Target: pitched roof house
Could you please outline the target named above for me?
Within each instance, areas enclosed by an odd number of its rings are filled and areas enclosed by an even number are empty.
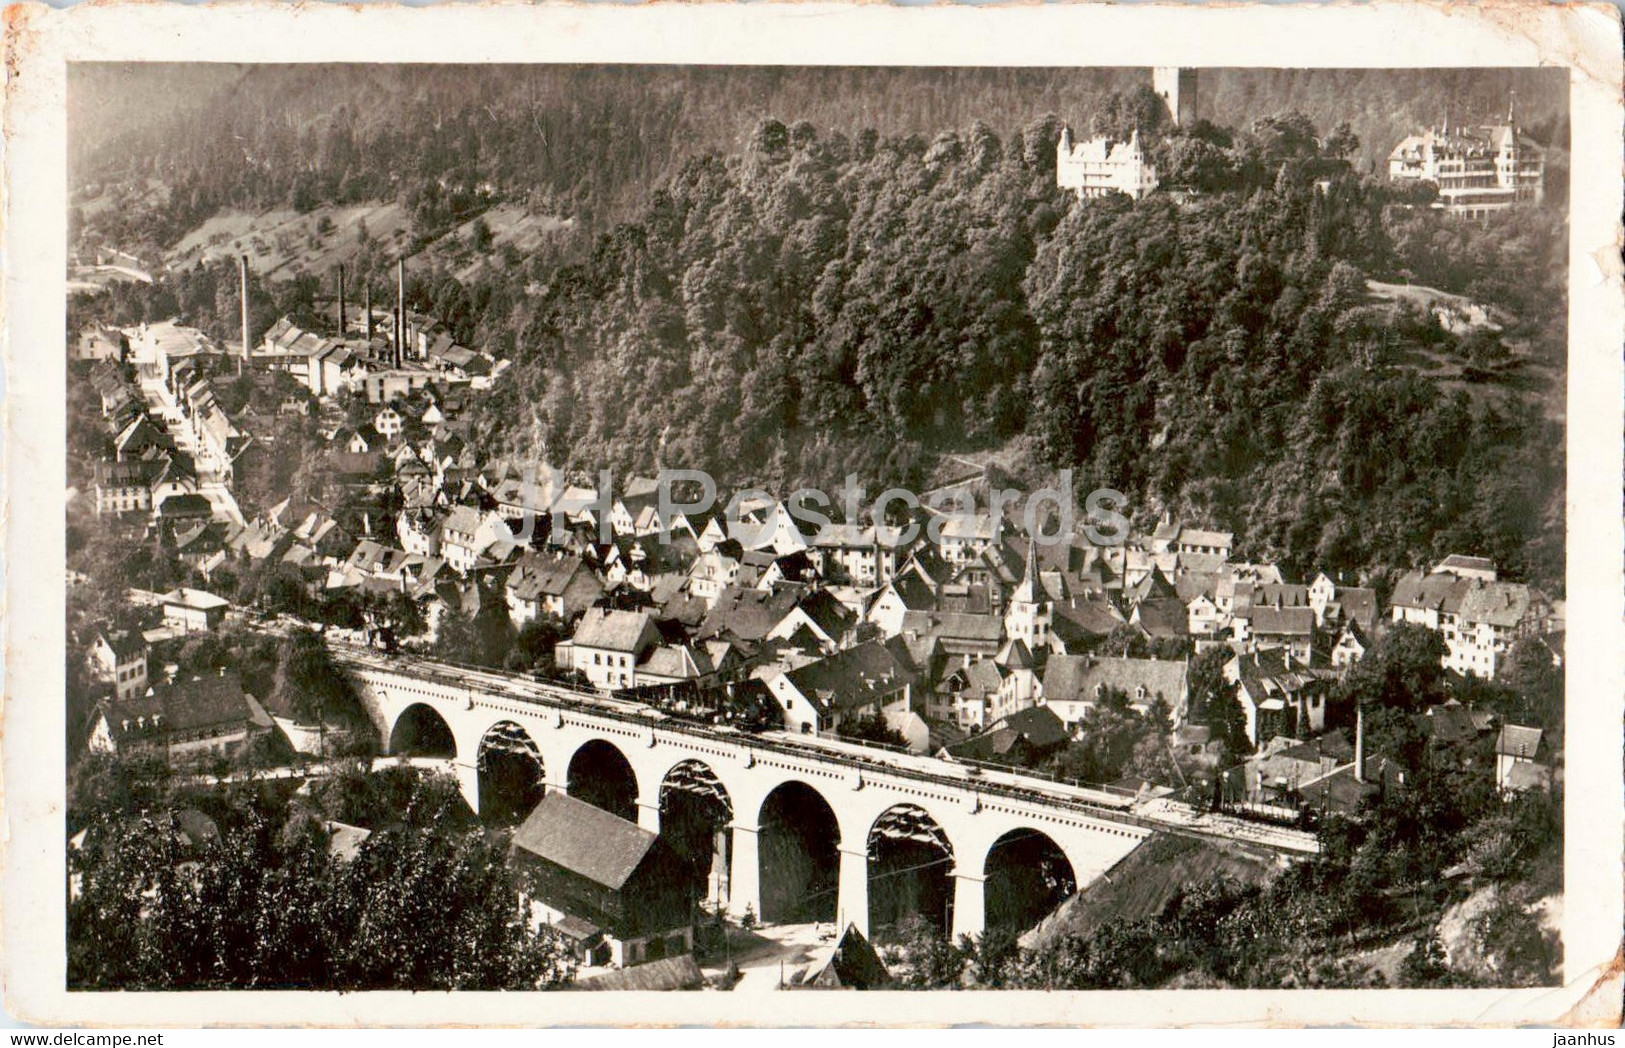
[[[509,858],[530,895],[533,912],[577,940],[588,959],[605,961],[622,967],[687,953],[692,949],[692,882],[681,859],[660,836],[562,792],[548,792],[514,832]]]
[[[258,702],[244,691],[237,675],[223,672],[186,681],[160,682],[146,695],[104,702],[97,710],[88,746],[94,751],[108,753],[157,752],[171,759],[227,754],[251,738],[272,730],[272,720]]]
[[[899,638],[889,640],[866,642],[770,678],[767,685],[782,709],[785,729],[810,733],[837,730],[844,722],[883,714],[894,708],[911,709],[912,690],[919,676]]]
[[[584,612],[603,595],[604,590],[597,577],[577,555],[560,552],[551,553],[527,553],[522,555],[507,579],[506,596],[510,616],[516,628],[544,615],[567,621]]]
[[[1045,667],[1039,693],[1042,704],[1048,707],[1070,728],[1082,723],[1111,690],[1125,694],[1132,707],[1143,712],[1150,710],[1158,699],[1163,701],[1176,721],[1182,719],[1188,697],[1188,664],[1183,660],[1140,659],[1083,655],[1051,655]]]

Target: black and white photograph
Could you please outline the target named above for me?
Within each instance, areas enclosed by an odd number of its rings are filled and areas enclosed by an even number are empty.
[[[52,963],[67,1010],[119,991],[664,991],[710,998],[708,1015],[771,1025],[783,996],[822,991],[1100,991],[1523,990],[1589,987],[1601,958],[1572,956],[1576,747],[1619,765],[1615,654],[1568,645],[1571,589],[1619,590],[1617,548],[1587,566],[1570,517],[1583,497],[1618,519],[1618,458],[1576,488],[1575,417],[1574,198],[1582,164],[1569,67],[1528,63],[1295,67],[1288,47],[1276,65],[701,61],[68,60],[64,72],[63,346],[8,344],[8,365],[58,373],[62,507],[51,558],[62,601],[9,598],[8,653],[36,618],[58,676],[24,697],[61,717],[39,775],[58,796],[47,897],[64,908]],[[1619,883],[1618,824],[1597,829],[1606,878]],[[1619,411],[1618,366],[1596,382]]]

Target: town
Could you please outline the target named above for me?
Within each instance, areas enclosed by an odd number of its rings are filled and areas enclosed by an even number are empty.
[[[305,277],[298,311],[263,319],[281,298],[240,241],[206,273],[209,296],[237,314],[232,338],[166,316],[128,326],[98,318],[70,332],[68,703],[73,796],[106,816],[103,777],[150,799],[140,813],[83,819],[68,846],[88,864],[136,825],[194,864],[229,835],[214,804],[234,791],[267,791],[347,878],[440,821],[466,827],[514,886],[480,898],[511,948],[545,953],[547,976],[519,984],[638,989],[1055,985],[1055,953],[1124,906],[1151,922],[1192,889],[1156,869],[1222,872],[1234,898],[1403,832],[1420,848],[1435,828],[1393,829],[1396,807],[1459,804],[1458,829],[1483,825],[1428,906],[1525,907],[1472,886],[1530,866],[1533,821],[1561,811],[1564,602],[1471,545],[1381,575],[1267,556],[1268,543],[1212,519],[1128,506],[1132,529],[1107,544],[1051,513],[999,514],[989,504],[1005,475],[989,455],[946,455],[932,482],[975,508],[949,517],[926,507],[810,527],[786,484],[722,490],[704,511],[661,470],[628,471],[493,441],[480,413],[521,367],[499,347],[466,347],[398,254],[390,287],[359,266],[335,265],[328,290]],[[1462,223],[1542,201],[1541,160],[1509,111],[1503,126],[1432,130],[1394,147],[1388,178],[1437,185],[1436,209]],[[1079,141],[1060,128],[1052,183],[1086,208],[1162,193],[1148,146],[1107,133]],[[1401,919],[1373,875],[1334,929],[1419,986],[1451,970],[1431,924]],[[83,267],[86,302],[118,282],[145,295],[180,278],[108,248]],[[1175,126],[1198,121],[1197,73],[1156,69],[1152,88]],[[1441,297],[1422,326],[1481,340],[1493,323],[1484,307]],[[118,891],[89,865],[73,876],[75,900]],[[1371,964],[1316,973],[1324,985],[1377,977]],[[1478,175],[1440,175],[1460,155]],[[369,968],[358,986],[398,985]]]

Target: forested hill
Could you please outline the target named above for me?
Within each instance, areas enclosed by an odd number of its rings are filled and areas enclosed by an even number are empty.
[[[1456,550],[1491,556],[1508,572],[1561,591],[1565,231],[1560,208],[1534,208],[1471,224],[1440,217],[1418,196],[1360,176],[1360,154],[1448,111],[1500,112],[1512,83],[1527,122],[1567,140],[1562,73],[1204,73],[1216,107],[1234,106],[1233,126],[1162,129],[1146,71],[547,68],[510,71],[341,67],[243,72],[170,121],[134,122],[79,173],[81,180],[151,178],[169,190],[168,204],[101,210],[101,227],[159,243],[221,209],[387,199],[405,202],[421,244],[501,198],[584,220],[534,253],[491,251],[475,228],[464,246],[482,257],[459,277],[429,257],[411,271],[407,298],[447,323],[457,339],[514,360],[479,416],[485,449],[592,470],[708,469],[722,485],[756,482],[783,491],[857,474],[872,493],[897,483],[923,487],[941,452],[985,450],[1029,484],[1071,467],[1081,492],[1105,486],[1127,493],[1140,517],[1166,510],[1237,531],[1243,555],[1276,558],[1291,570],[1323,569],[1379,577]],[[1140,129],[1171,193],[1081,202],[1054,184],[1059,112],[1081,131]],[[191,268],[160,285],[144,308],[228,333],[235,322],[228,273]],[[1449,334],[1412,303],[1368,295],[1366,278],[1439,287],[1492,307],[1504,330]],[[277,309],[303,316],[317,284],[309,273],[278,290]],[[102,68],[75,85],[75,116],[124,72]],[[378,280],[393,260],[370,243],[351,270]],[[1348,118],[1347,128],[1271,108],[1291,104]]]
[[[596,232],[630,216],[645,204],[649,188],[697,155],[738,150],[762,120],[806,121],[824,134],[924,135],[980,121],[1004,139],[1047,113],[1083,129],[1110,93],[1150,84],[1146,69],[854,68],[566,66],[187,66],[146,64],[75,64],[70,79],[71,164],[75,185],[153,178],[174,193],[173,208],[134,215],[117,237],[125,248],[165,247],[220,208],[284,206],[295,201],[402,198],[429,181],[488,182],[505,194],[577,219]],[[1505,114],[1510,90],[1517,92],[1520,122],[1566,172],[1568,88],[1562,70],[1205,70],[1201,74],[1201,116],[1220,126],[1249,127],[1256,118],[1296,110],[1326,130],[1347,121],[1362,144],[1354,159],[1359,170],[1381,161],[1402,136],[1441,119],[1483,121]]]
[[[1462,286],[1522,317],[1512,330],[1525,357],[1562,354],[1562,222],[1539,210],[1472,227],[1394,205],[1387,187],[1344,174],[1322,192],[1311,176],[1338,166],[1295,121],[1281,121],[1224,149],[1179,135],[1158,144],[1170,154],[1209,150],[1235,187],[1182,203],[1166,195],[1080,202],[1054,187],[1053,125],[1002,142],[982,125],[932,139],[824,138],[768,123],[742,152],[696,159],[653,191],[646,211],[598,242],[590,258],[558,269],[528,311],[511,374],[488,407],[487,436],[493,444],[582,466],[707,468],[724,481],[828,485],[852,470],[878,490],[893,481],[921,485],[937,451],[1000,446],[1033,477],[1071,466],[1082,492],[1106,486],[1131,494],[1137,511],[1166,507],[1237,529],[1250,549],[1293,565],[1364,572],[1398,568],[1452,549],[1474,549],[1541,580],[1561,579],[1561,427],[1542,418],[1537,401],[1425,378],[1414,358],[1471,351],[1422,314],[1372,302],[1363,276],[1405,273]]]

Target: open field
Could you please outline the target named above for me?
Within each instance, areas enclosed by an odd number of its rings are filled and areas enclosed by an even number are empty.
[[[404,249],[409,240],[409,218],[402,204],[393,202],[340,207],[326,204],[303,215],[289,208],[254,214],[242,211],[226,211],[212,217],[173,246],[165,257],[171,267],[180,268],[204,261],[248,254],[250,267],[258,274],[285,277],[304,272],[321,273],[355,258],[359,251],[358,229],[364,222],[370,238],[386,248]],[[320,232],[324,218],[332,224],[328,231]]]
[[[325,205],[303,214],[287,208],[257,213],[227,211],[214,216],[182,238],[166,255],[166,262],[176,268],[247,253],[252,270],[265,276],[286,277],[303,273],[324,274],[339,265],[351,262],[360,252],[359,230],[364,223],[369,238],[385,253],[410,258],[427,256],[450,266],[459,279],[466,280],[476,272],[483,259],[468,247],[475,224],[482,217],[492,234],[492,253],[511,245],[523,256],[533,252],[549,234],[569,227],[572,220],[531,214],[516,205],[500,205],[442,234],[422,251],[412,251],[411,217],[399,202],[345,206]]]
[[[1424,310],[1445,309],[1461,315],[1463,329],[1499,330],[1503,325],[1497,322],[1506,318],[1492,317],[1487,309],[1464,296],[1422,285],[1410,284],[1404,285],[1368,280],[1366,285],[1373,297],[1386,302],[1409,302]]]

